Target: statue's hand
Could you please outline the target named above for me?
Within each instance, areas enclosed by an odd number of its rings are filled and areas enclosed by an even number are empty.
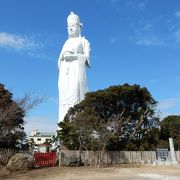
[[[75,60],[74,57],[74,53],[70,51],[66,51],[63,55],[63,56],[66,61],[70,61]]]
[[[64,59],[67,61],[71,61],[79,59],[77,58],[79,57],[75,54],[71,54],[71,55],[64,56]]]

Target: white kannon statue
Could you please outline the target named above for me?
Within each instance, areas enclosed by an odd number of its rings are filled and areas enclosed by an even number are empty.
[[[59,122],[63,120],[66,114],[70,107],[72,107],[83,100],[87,91],[86,67],[86,66],[90,67],[89,52],[90,54],[90,46],[89,42],[85,38],[81,36],[82,23],[80,23],[80,20],[78,16],[72,12],[71,12],[67,19],[67,26],[69,38],[66,41],[63,47],[58,60],[59,74],[58,84],[59,92]]]

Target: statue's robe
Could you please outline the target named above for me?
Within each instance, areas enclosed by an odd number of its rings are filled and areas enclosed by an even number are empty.
[[[89,42],[83,37],[79,37],[77,38],[69,38],[65,43],[60,54],[58,62],[59,72],[58,86],[59,90],[59,122],[63,120],[66,114],[70,107],[72,107],[83,100],[88,90],[87,84],[86,71],[86,65],[90,67],[89,56],[90,49]],[[65,58],[67,56],[71,56],[71,54],[77,55],[77,59],[67,61]]]

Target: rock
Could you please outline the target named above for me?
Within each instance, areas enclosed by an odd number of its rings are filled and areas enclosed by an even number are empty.
[[[17,171],[28,170],[33,168],[34,159],[32,155],[28,154],[17,153],[19,154],[15,154],[9,161],[7,165],[7,168],[11,171]]]
[[[0,169],[0,177],[10,176],[9,175],[11,174],[10,170],[8,170],[6,166],[1,166]]]

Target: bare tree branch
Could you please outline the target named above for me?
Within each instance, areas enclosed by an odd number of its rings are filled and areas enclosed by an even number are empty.
[[[16,100],[16,101],[19,106],[20,107],[26,112],[32,109],[36,106],[45,101],[46,99],[47,101],[47,96],[37,96],[33,97],[30,93],[26,93],[23,98],[19,99]]]

